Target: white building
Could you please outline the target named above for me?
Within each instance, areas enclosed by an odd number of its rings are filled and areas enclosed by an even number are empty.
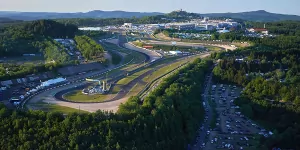
[[[183,53],[180,51],[170,51],[168,52],[172,55],[179,55]]]
[[[66,81],[66,80],[67,79],[63,78],[59,77],[61,78],[51,79],[44,82],[42,82],[40,86],[43,87],[49,86],[54,84]]]
[[[124,23],[123,26],[128,28],[132,28],[133,24],[131,23]]]
[[[223,30],[219,30],[216,32],[223,33],[227,33],[231,31],[227,30],[224,28]]]
[[[217,27],[211,24],[198,24],[196,27],[196,29],[201,30],[212,30],[216,28]]]
[[[167,24],[166,27],[167,28],[181,30],[190,30],[195,29],[196,25],[195,27],[195,24],[187,23],[173,23],[171,24]]]
[[[260,33],[268,35],[268,30],[264,28],[251,28],[246,30],[250,31],[248,32],[256,33]]]
[[[79,30],[86,31],[99,31],[103,30],[99,27],[81,27],[83,28],[78,28]]]

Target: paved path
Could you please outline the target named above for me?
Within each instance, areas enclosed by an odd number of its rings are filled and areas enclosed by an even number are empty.
[[[236,48],[237,47],[232,47],[228,45],[212,44],[198,43],[194,43],[180,42],[176,42],[176,45],[181,46],[204,46],[205,48],[205,45],[212,46],[214,46],[222,48],[231,50],[235,50]],[[171,40],[170,42],[160,41],[156,41],[152,40],[148,42],[145,43],[149,44],[153,44],[166,45],[172,45]]]
[[[206,135],[208,130],[209,130],[209,124],[211,123],[212,117],[212,109],[210,105],[209,107],[208,98],[208,93],[212,80],[211,82],[212,78],[212,72],[209,76],[209,79],[207,80],[206,81],[204,85],[205,85],[205,89],[202,98],[203,96],[203,102],[205,102],[205,108],[209,109],[208,110],[208,112],[206,114],[208,117],[207,121],[203,124],[203,128],[204,127],[200,132],[198,136],[198,142],[192,146],[192,150],[200,150],[201,148],[202,143],[206,143],[205,140]]]
[[[124,92],[118,94],[114,101],[107,102],[103,103],[75,103],[57,100],[54,96],[57,93],[64,90],[67,90],[76,86],[80,86],[86,83],[83,81],[79,81],[78,78],[88,77],[92,73],[88,73],[77,78],[71,78],[67,80],[71,82],[72,83],[66,86],[56,88],[48,91],[42,92],[32,98],[28,103],[28,107],[31,109],[36,109],[32,107],[29,105],[42,101],[48,103],[69,107],[78,109],[80,106],[80,109],[91,112],[94,112],[98,110],[111,111],[115,112],[118,110],[118,106],[122,103],[127,102],[125,101],[129,98],[125,96],[127,92],[128,93],[132,87],[128,86],[128,88],[124,88]],[[122,46],[123,44],[127,48],[143,53],[149,56],[151,62],[161,57],[162,56],[154,51],[153,51],[137,48],[129,44],[127,44],[121,43]],[[143,79],[142,77],[147,75],[148,74],[153,72],[153,70],[148,72],[140,77],[134,80],[130,85],[134,86],[135,84],[139,82]],[[105,72],[109,69],[107,69],[100,72],[96,72],[95,74],[100,74]],[[120,46],[120,41],[112,41],[118,43]],[[206,54],[201,57],[207,56],[207,54]],[[123,37],[118,38],[121,39],[125,37]],[[162,65],[161,67],[165,66],[166,65]]]
[[[104,70],[96,72],[90,72],[82,75],[74,76],[66,79],[69,83],[70,81],[70,85],[60,87],[42,92],[30,99],[27,106],[30,109],[34,109],[31,105],[41,101],[48,103],[57,104],[63,106],[65,106],[75,108],[79,108],[80,105],[80,109],[85,110],[90,112],[94,112],[100,109],[102,110],[113,111],[117,111],[119,105],[128,99],[128,98],[121,97],[120,96],[118,100],[112,102],[95,104],[81,104],[69,102],[60,101],[54,98],[54,95],[59,92],[63,90],[67,90],[68,89],[76,87],[74,86],[79,86],[85,84],[85,83],[86,82],[81,79],[95,75],[102,74],[113,68],[109,68]],[[128,48],[132,48],[131,50],[137,51],[142,53],[145,54],[150,57],[150,61],[152,61],[155,59],[160,58],[159,54],[153,51],[147,51],[143,49],[133,47],[126,44],[124,45]],[[115,42],[121,45],[124,43],[120,43],[118,40]]]
[[[59,92],[63,90],[68,90],[66,89],[74,88],[75,85],[72,85],[53,90],[49,93],[46,92],[41,94],[40,96],[37,96],[32,99],[29,104],[33,104],[37,102],[42,100],[47,103],[55,104],[59,105],[73,108],[77,109],[80,107],[81,110],[89,111],[90,112],[94,112],[98,110],[111,111],[115,112],[117,111],[120,104],[125,102],[127,101],[129,97],[127,95],[132,88],[133,88],[135,84],[140,83],[138,84],[143,84],[143,83],[142,79],[156,70],[163,67],[168,65],[175,62],[173,62],[169,62],[171,63],[166,63],[162,65],[160,65],[149,71],[143,74],[137,78],[132,81],[122,89],[122,91],[118,93],[116,97],[112,99],[113,101],[98,103],[77,103],[62,101],[55,98],[54,95]],[[210,54],[204,54],[198,57],[202,58],[207,56]],[[76,84],[76,86],[80,86],[84,83],[80,83]],[[180,59],[176,61],[174,61],[176,62],[182,60]],[[43,97],[42,99],[39,97]]]

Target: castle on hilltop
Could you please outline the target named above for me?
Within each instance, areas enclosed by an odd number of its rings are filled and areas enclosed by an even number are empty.
[[[182,12],[184,10],[180,9],[178,10],[174,11],[176,12]]]

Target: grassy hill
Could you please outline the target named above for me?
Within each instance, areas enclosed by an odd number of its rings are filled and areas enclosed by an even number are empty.
[[[191,13],[184,11],[175,11],[165,14],[157,12],[137,12],[115,11],[108,11],[94,10],[94,11],[75,13],[66,13],[32,12],[14,12],[0,11],[0,22],[10,22],[14,20],[31,20],[46,19],[67,20],[67,22],[81,26],[82,25],[102,25],[123,24],[124,22],[143,23],[160,23],[169,22],[175,19],[178,21],[184,21],[197,18],[209,17],[212,18],[231,18],[250,21],[269,22],[279,21],[292,20],[300,21],[300,16],[294,15],[280,14],[272,13],[262,10],[246,12],[232,13],[211,13],[203,14]]]
[[[151,16],[160,15],[163,13],[153,12],[136,12],[116,11],[110,11],[92,10],[94,11],[74,13],[69,13],[43,12],[14,12],[4,11],[0,11],[0,17],[5,17],[18,20],[29,20],[46,19],[50,19],[69,18],[129,18],[136,17],[138,18],[146,16]]]
[[[201,16],[212,17],[217,17],[232,18],[241,19],[250,21],[269,22],[279,21],[290,20],[300,20],[300,16],[294,15],[279,14],[273,13],[268,12],[263,10],[261,10],[257,11],[244,12],[236,13],[215,13],[205,14],[201,14]]]

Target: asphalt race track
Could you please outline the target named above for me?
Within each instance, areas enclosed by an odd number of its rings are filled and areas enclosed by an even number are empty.
[[[31,109],[39,109],[39,108],[29,104],[34,104],[41,101],[48,103],[79,109],[91,112],[94,112],[98,110],[111,111],[115,112],[118,110],[118,106],[122,103],[126,102],[129,97],[127,95],[134,86],[138,83],[142,85],[147,84],[143,82],[142,79],[155,71],[160,68],[168,65],[175,62],[164,63],[166,64],[159,65],[141,75],[122,87],[120,92],[116,96],[112,98],[107,100],[106,102],[86,103],[71,102],[64,99],[63,95],[71,91],[82,89],[87,86],[91,84],[86,82],[81,78],[81,80],[74,78],[71,83],[65,86],[53,88],[53,89],[42,92],[32,98],[28,102],[28,108]],[[114,44],[118,44],[121,47],[128,49],[129,51],[132,50],[136,51],[146,56],[145,62],[154,63],[158,62],[161,56],[158,52],[143,49],[135,47],[127,43],[126,36],[119,36],[119,40]],[[121,75],[112,77],[112,82],[116,82],[125,76]],[[139,68],[135,70],[130,74],[138,71],[143,68]],[[106,72],[111,69],[101,71],[102,74]],[[204,57],[209,54],[206,54],[201,56]],[[179,61],[180,59],[175,60]]]
[[[168,62],[170,63],[165,63],[161,65],[159,65],[148,71],[144,73],[130,82],[128,84],[121,87],[121,91],[114,97],[103,102],[72,102],[75,103],[101,103],[118,100],[124,98],[134,86],[138,83],[142,85],[146,85],[146,83],[142,81],[142,79],[151,74],[158,69],[169,65],[174,62]],[[72,88],[61,91],[55,94],[55,98],[62,101],[68,101],[68,100],[63,98],[63,95],[67,93],[75,90],[79,90],[84,88],[91,84],[92,83],[88,83],[86,84]],[[116,78],[109,81],[110,82],[115,82],[121,79],[126,76],[119,76],[121,77],[116,77]],[[187,58],[185,57],[178,59],[175,62],[185,59]],[[132,74],[134,73],[129,73]]]
[[[111,103],[107,103],[89,104],[90,103],[83,104],[79,104],[83,106],[78,106],[78,103],[63,101],[61,100],[63,100],[61,96],[64,92],[69,91],[71,91],[75,89],[79,89],[87,85],[86,84],[86,83],[82,81],[82,77],[85,78],[90,76],[86,76],[83,76],[75,78],[70,78],[71,83],[68,85],[61,87],[57,87],[50,90],[47,90],[38,94],[31,98],[28,102],[28,108],[31,109],[37,109],[39,108],[30,105],[30,104],[34,104],[42,100],[43,102],[61,105],[61,106],[65,106],[74,108],[78,108],[81,107],[81,109],[92,112],[94,112],[100,109],[102,110],[115,111],[116,111],[119,105],[127,99],[122,98]],[[144,61],[151,61],[156,58],[160,57],[158,53],[151,51],[147,51],[147,53],[146,54],[142,53],[146,50],[142,49],[134,49],[134,50],[139,52],[146,56],[146,60]],[[124,44],[124,39],[121,35],[119,45],[123,46]],[[103,70],[102,72],[98,72],[98,74],[103,73],[104,73],[109,70]],[[118,96],[119,98],[122,96]]]
[[[237,48],[233,47],[232,47],[228,45],[212,44],[198,43],[194,43],[180,42],[176,42],[176,45],[181,46],[204,46],[205,48],[205,45],[214,46],[219,47],[225,50],[225,49],[234,50]],[[160,41],[156,41],[152,40],[148,42],[145,43],[150,44],[165,45],[172,45],[171,40],[170,42]]]

